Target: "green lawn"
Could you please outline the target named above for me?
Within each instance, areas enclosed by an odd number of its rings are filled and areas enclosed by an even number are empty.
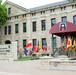
[[[18,58],[17,62],[18,61],[22,61],[31,60],[36,60],[40,58],[37,56],[30,56],[28,57],[24,57]]]

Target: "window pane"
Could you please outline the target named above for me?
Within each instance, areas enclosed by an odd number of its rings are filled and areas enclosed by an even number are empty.
[[[74,21],[76,21],[76,16],[74,16]]]
[[[37,39],[33,39],[33,46],[36,45]]]
[[[18,28],[19,28],[17,23],[16,25],[15,23],[15,33],[18,33]]]
[[[41,11],[41,14],[45,14],[45,11]]]
[[[23,23],[23,32],[26,32],[26,23]]]
[[[42,38],[42,48],[43,50],[47,50],[47,47],[46,38]]]
[[[8,8],[8,14],[11,14],[11,8]]]
[[[5,35],[7,35],[7,26],[5,26]]]
[[[64,10],[66,10],[66,7],[64,7]]]
[[[56,37],[53,37],[53,49],[55,49],[57,45],[56,42]]]
[[[66,7],[61,7],[61,11],[66,10]]]
[[[23,47],[26,46],[26,42],[27,42],[25,38],[23,41]]]
[[[56,24],[56,19],[54,18],[52,19],[51,20],[51,27]]]
[[[42,46],[45,45],[46,45],[46,38],[42,38]]]
[[[76,26],[76,16],[73,16],[73,22]]]
[[[74,23],[76,26],[76,21]]]
[[[11,34],[11,26],[8,26],[8,34]]]
[[[62,17],[62,22],[66,22],[67,20],[66,16],[64,17]]]
[[[45,20],[42,20],[41,23],[42,27],[42,31],[46,30],[46,27]]]
[[[33,29],[32,27],[34,33],[35,30],[36,32],[36,22],[37,21],[33,22],[32,23],[33,27],[32,25]]]
[[[55,12],[55,9],[53,9],[53,12]]]

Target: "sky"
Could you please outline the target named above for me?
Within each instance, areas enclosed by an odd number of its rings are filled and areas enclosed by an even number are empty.
[[[32,8],[44,5],[53,3],[61,1],[66,1],[64,0],[7,0],[19,5],[28,9],[28,8]],[[2,0],[3,4],[6,0]]]

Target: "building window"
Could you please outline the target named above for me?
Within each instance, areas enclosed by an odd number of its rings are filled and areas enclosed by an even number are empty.
[[[61,11],[67,10],[66,9],[66,7],[61,7]]]
[[[74,16],[73,17],[73,22],[76,26],[76,15]]]
[[[18,16],[15,16],[15,19],[18,19]]]
[[[46,40],[46,38],[42,38],[42,47],[47,45]]]
[[[37,41],[37,39],[33,39],[33,46],[36,45]]]
[[[51,27],[56,24],[56,18],[52,18],[51,21]]]
[[[18,33],[19,29],[19,25],[17,24],[15,24],[15,33]]]
[[[52,41],[53,39],[53,49],[56,49],[57,47],[56,41],[56,37],[53,37]]]
[[[7,26],[5,26],[5,35],[7,35]]]
[[[75,7],[75,5],[72,5],[73,10]]]
[[[76,8],[76,5],[72,5],[72,9]]]
[[[26,39],[23,39],[23,47],[25,47],[27,42]]]
[[[12,7],[8,8],[8,15],[12,14],[11,13],[11,8]]]
[[[41,11],[41,15],[45,14],[45,11]]]
[[[46,30],[46,25],[45,20],[42,20],[41,23],[41,27],[42,31]]]
[[[23,14],[22,17],[26,17],[26,14]]]
[[[32,22],[32,28],[33,26],[32,31],[35,32],[36,30],[36,21],[34,22]]]
[[[50,13],[56,12],[55,11],[55,9],[50,9]]]
[[[8,34],[11,34],[11,26],[8,26]]]
[[[7,21],[11,20],[11,17],[9,17],[8,16]]]
[[[62,22],[66,22],[67,21],[67,17],[65,16],[61,18],[62,20]]]
[[[36,13],[32,13],[32,16],[36,16]]]
[[[27,22],[23,23],[23,32],[26,32],[26,23]]]

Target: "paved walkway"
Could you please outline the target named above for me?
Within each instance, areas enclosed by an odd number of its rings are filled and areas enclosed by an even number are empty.
[[[76,71],[64,71],[52,70],[46,69],[42,69],[38,68],[40,67],[40,60],[32,60],[30,61],[21,61],[23,62],[17,61],[0,61],[0,75],[76,75]]]

